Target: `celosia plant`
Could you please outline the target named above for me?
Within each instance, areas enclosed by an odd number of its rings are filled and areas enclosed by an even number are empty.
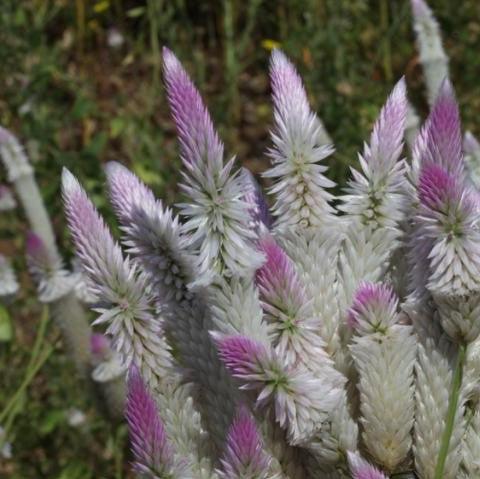
[[[49,311],[62,333],[67,352],[73,360],[81,376],[93,380],[92,385],[102,400],[98,402],[106,405],[105,411],[111,418],[116,420],[123,417],[123,405],[125,398],[124,371],[112,353],[105,354],[109,359],[105,361],[91,355],[90,341],[93,340],[85,309],[82,303],[89,303],[94,300],[91,294],[87,294],[83,285],[83,276],[80,272],[71,273],[66,267],[56,245],[53,228],[34,176],[34,172],[25,152],[17,138],[9,131],[0,126],[0,162],[4,165],[8,179],[14,187],[32,231],[28,233],[26,240],[26,259],[32,278],[37,286],[38,300],[48,306]],[[19,289],[10,261],[0,254],[0,302],[10,299]],[[8,187],[0,184],[0,213],[16,207],[15,198]],[[104,374],[100,377],[94,370],[99,367],[102,362],[105,371],[109,369],[109,374]]]
[[[279,50],[272,53],[270,71],[274,108],[270,169],[264,173],[273,202],[271,210],[254,178],[225,157],[224,148],[198,91],[173,53],[165,48],[163,57],[166,88],[180,142],[184,200],[176,217],[132,172],[113,162],[106,169],[110,198],[124,234],[118,243],[78,181],[67,169],[63,173],[63,194],[69,226],[98,317],[129,373],[126,417],[130,431],[135,471],[147,478],[354,478],[419,477],[427,479],[480,477],[479,340],[480,326],[480,201],[465,164],[458,107],[449,80],[427,75],[432,109],[415,141],[412,161],[405,160],[404,141],[408,110],[405,82],[401,78],[384,105],[343,195],[336,199],[325,170],[333,150],[321,122],[309,104],[303,84],[292,63]],[[423,0],[412,0],[425,68],[439,41],[423,48],[437,25]],[[471,161],[479,151],[478,143],[469,136],[466,149]]]

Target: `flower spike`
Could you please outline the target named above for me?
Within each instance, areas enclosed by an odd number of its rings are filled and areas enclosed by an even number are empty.
[[[271,458],[264,450],[263,444],[255,423],[254,419],[245,407],[241,407],[229,430],[226,442],[226,449],[222,459],[221,458],[222,469],[219,473],[221,479],[241,479],[253,477],[260,479],[265,479],[269,478],[269,469]]]
[[[135,460],[133,466],[137,473],[152,479],[161,479],[165,478],[180,479],[193,478],[186,462],[181,461],[175,456],[173,448],[167,437],[164,425],[158,414],[155,402],[143,380],[137,368],[133,366],[129,372],[127,401],[125,415],[129,429],[132,450]]]
[[[120,247],[113,239],[103,220],[77,180],[68,170],[64,169],[62,176],[63,196],[69,228],[75,244],[78,257],[88,278],[89,289],[99,302],[94,309],[100,315],[94,324],[107,323],[106,333],[112,338],[114,347],[120,354],[123,362],[127,367],[133,362],[140,367],[149,384],[155,386],[159,379],[170,372],[171,362],[171,355],[162,333],[162,323],[153,310],[147,275],[140,272],[130,260],[123,257]]]
[[[140,179],[126,168],[115,162],[111,162],[106,165],[106,170],[111,200],[124,232],[124,243],[128,251],[138,262],[148,275],[153,286],[152,291],[161,304],[177,303],[189,297],[187,285],[193,281],[193,273],[194,259],[188,252],[185,238],[180,234],[180,223],[169,208],[165,208],[160,201],[156,200],[151,190],[146,187]]]
[[[421,171],[418,188],[418,195],[420,203],[418,218],[419,223],[423,225],[423,239],[429,241],[431,245],[431,250],[429,255],[430,265],[430,275],[427,287],[436,294],[464,294],[468,291],[478,291],[480,287],[480,232],[477,225],[480,206],[477,194],[465,187],[459,178],[442,167],[435,164],[427,164]]]
[[[425,124],[417,138],[414,148],[414,165],[417,169],[428,164],[434,164],[441,167],[454,176],[460,179],[464,179],[465,169],[465,164],[463,154],[462,139],[460,117],[458,106],[451,83],[447,80],[444,80],[441,86],[428,118]]]
[[[352,479],[389,479],[382,472],[355,453],[349,451],[348,456],[348,461],[351,473],[352,473]]]
[[[405,80],[402,78],[395,87],[381,111],[379,117],[374,126],[369,145],[365,145],[363,155],[359,155],[362,173],[352,170],[353,178],[350,182],[339,208],[352,218],[359,220],[360,224],[364,225],[373,231],[383,227],[389,228],[399,235],[399,224],[404,216],[406,197],[404,192],[405,188],[405,162],[400,159],[403,147],[403,139],[407,114],[407,104]]]
[[[198,92],[179,61],[168,49],[164,48],[164,70],[168,98],[180,140],[181,153],[185,169],[182,189],[191,202],[178,205],[181,209],[181,214],[188,219],[181,229],[189,238],[189,245],[198,252],[199,283],[210,283],[214,275],[224,273],[228,276],[250,277],[263,259],[255,249],[254,244],[256,233],[250,226],[249,205],[243,196],[249,188],[245,176],[233,171],[234,158],[224,165],[223,156],[223,145],[218,138],[207,110]]]
[[[294,66],[281,51],[275,50],[271,55],[270,75],[273,94],[275,127],[272,133],[273,147],[269,152],[272,162],[272,167],[264,173],[265,177],[272,178],[276,181],[269,192],[277,197],[273,209],[273,214],[277,219],[277,228],[316,228],[331,222],[335,211],[330,203],[334,196],[326,190],[336,185],[324,175],[328,167],[318,163],[334,153],[333,146],[327,143],[323,126],[315,113],[311,110],[303,84]]]
[[[396,323],[397,319],[397,315],[398,299],[390,286],[382,283],[378,284],[365,282],[361,285],[357,291],[351,308],[347,318],[348,325],[358,334],[362,335],[377,332],[385,333],[389,327]]]
[[[289,368],[285,367],[274,352],[264,345],[246,337],[238,335],[227,337],[216,337],[219,356],[232,375],[242,381],[243,389],[257,391],[257,397],[256,404],[258,408],[271,407],[280,426],[285,428],[291,444],[294,445],[303,443],[311,438],[319,428],[337,402],[338,396],[338,391],[327,387],[303,367]]]

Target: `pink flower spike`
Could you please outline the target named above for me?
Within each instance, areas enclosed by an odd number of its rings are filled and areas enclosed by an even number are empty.
[[[384,106],[375,124],[371,137],[370,148],[365,152],[364,157],[371,165],[373,176],[378,169],[380,173],[387,174],[395,165],[399,159],[403,146],[403,140],[407,111],[407,103],[405,79],[401,78],[396,85]]]
[[[221,479],[241,479],[247,477],[257,477],[262,479],[266,479],[271,459],[265,452],[263,447],[263,443],[256,426],[254,419],[246,408],[242,406],[232,424],[229,430],[226,442],[226,449],[221,462],[223,471],[219,471]]]
[[[297,120],[303,115],[308,116],[310,113],[310,107],[305,89],[302,80],[295,67],[282,51],[277,49],[272,52],[270,66],[270,75],[273,95],[273,99],[275,106],[279,111],[279,113],[287,115],[292,110],[296,111],[298,115]]]
[[[128,380],[128,390],[125,415],[128,426],[132,450],[135,460],[133,467],[140,474],[154,471],[158,473],[168,473],[173,466],[174,454],[173,450],[167,439],[163,423],[158,414],[155,402],[151,396],[137,368],[133,366],[130,370]]]
[[[464,172],[464,159],[462,149],[462,140],[460,114],[451,83],[446,79],[442,83],[439,91],[429,116],[417,139],[414,149],[415,155],[420,161],[422,165],[432,163],[442,167],[449,173],[459,178],[463,178]]]
[[[263,361],[267,358],[267,352],[263,345],[247,337],[238,335],[239,336],[230,336],[223,338],[217,340],[217,345],[220,358],[232,375],[239,378],[248,379],[251,375],[256,374],[259,370],[259,363]]]
[[[433,210],[438,210],[447,207],[450,202],[458,203],[461,199],[462,191],[457,179],[453,175],[448,173],[443,167],[433,164],[429,164],[421,169],[418,187],[418,196],[421,205]]]
[[[392,325],[396,323],[398,319],[397,314],[398,299],[390,285],[379,283],[371,283],[365,282],[358,288],[354,298],[352,306],[348,313],[347,320],[348,324],[356,333],[361,335],[370,334],[376,332],[384,332]]]
[[[293,262],[270,234],[267,233],[258,240],[258,248],[263,253],[266,258],[265,263],[256,271],[256,282],[259,288],[261,294],[262,300],[272,303],[293,303],[291,306],[299,308],[306,302],[306,294]]]
[[[177,58],[168,48],[164,47],[163,54],[164,72],[168,99],[172,111],[173,119],[176,125],[180,141],[182,158],[186,164],[198,164],[204,162],[213,162],[218,171],[223,167],[223,145],[219,139],[214,127],[208,111],[202,100],[201,96],[183,67]]]
[[[358,455],[358,454],[348,451],[348,461],[351,473],[352,473],[352,479],[389,479],[382,472],[375,467],[370,464]]]
[[[106,164],[105,169],[108,182],[110,199],[115,212],[121,221],[131,223],[134,214],[140,214],[139,210],[140,206],[146,205],[150,206],[156,202],[154,195],[134,174],[125,167],[119,163],[112,161]],[[161,207],[160,201],[158,206]]]

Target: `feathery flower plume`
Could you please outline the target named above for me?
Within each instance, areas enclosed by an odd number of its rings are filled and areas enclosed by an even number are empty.
[[[194,479],[187,462],[177,459],[173,448],[167,437],[163,423],[158,414],[155,402],[141,377],[137,368],[133,366],[129,371],[127,400],[125,414],[128,425],[132,450],[135,460],[133,465],[136,472],[150,479],[162,479],[166,478],[179,479]]]
[[[456,178],[463,179],[465,167],[462,148],[462,140],[460,116],[452,85],[449,80],[443,81],[430,113],[416,140],[413,153],[414,167],[414,175],[418,176],[421,167],[430,163],[441,167]]]
[[[328,167],[318,163],[332,154],[334,150],[332,145],[323,143],[322,125],[315,113],[311,110],[303,84],[294,66],[281,51],[275,50],[271,55],[270,74],[273,96],[275,125],[272,134],[273,146],[269,152],[273,166],[262,175],[276,180],[269,192],[277,197],[272,211],[278,228],[300,227],[305,228],[323,226],[331,221],[335,212],[330,203],[334,196],[325,190],[336,185],[324,175]]]
[[[432,207],[433,195],[437,195],[435,181],[442,181],[449,185],[449,195],[453,194],[453,190],[463,190],[464,165],[459,112],[451,85],[446,80],[442,85],[435,103],[425,124],[417,137],[413,150],[412,168],[411,172],[412,182],[417,187],[417,195],[412,198],[416,209],[419,198],[418,186],[420,175],[425,172],[422,197],[426,203]],[[431,221],[426,221],[422,218],[416,218],[413,223],[412,230],[409,235],[408,244],[408,257],[410,266],[409,283],[409,292],[419,298],[424,298],[429,294],[427,286],[430,278],[430,260],[429,256],[432,249],[432,240],[427,237],[431,234]],[[437,203],[442,198],[447,199],[446,193],[439,192]],[[457,216],[451,208],[452,220]],[[427,217],[431,217],[433,213],[427,213]],[[447,223],[451,220],[443,219]]]
[[[418,187],[418,195],[420,203],[420,208],[417,220],[423,224],[423,234],[430,240],[431,250],[429,255],[430,263],[430,277],[427,286],[433,293],[438,294],[460,295],[472,291],[478,291],[480,287],[480,232],[478,225],[479,202],[477,196],[462,185],[461,180],[442,167],[434,164],[427,164],[421,171]]]
[[[59,256],[54,255],[52,251],[47,250],[41,238],[33,232],[29,232],[26,241],[26,247],[27,263],[31,274],[37,286],[39,300],[46,303],[50,303],[57,300],[70,292],[75,286],[76,278],[69,273],[63,266],[63,262]]]
[[[15,208],[16,206],[16,201],[14,197],[10,188],[5,185],[0,184],[0,212],[3,212],[11,210]]]
[[[348,315],[347,320],[348,324],[357,334],[362,335],[371,334],[376,332],[385,333],[397,322],[397,317],[398,299],[390,285],[379,283],[374,283],[364,282],[358,289]]]
[[[183,190],[191,202],[180,204],[181,213],[188,219],[181,229],[189,235],[189,243],[198,250],[199,276],[209,283],[213,272],[229,275],[250,276],[262,261],[262,257],[254,248],[255,231],[250,228],[249,206],[243,196],[248,189],[244,175],[232,171],[234,164],[233,157],[225,166],[223,159],[223,145],[214,129],[208,112],[198,92],[182,66],[172,52],[165,48],[163,54],[165,78],[168,98],[180,140],[181,154],[185,168]]]
[[[441,82],[449,76],[448,59],[445,53],[442,43],[439,26],[431,10],[424,0],[411,0],[412,11],[413,15],[413,24],[416,35],[417,45],[420,55],[420,60],[423,67],[426,83],[428,100],[431,106],[433,104],[440,88]]]
[[[265,314],[265,318],[270,327],[272,342],[276,353],[287,367],[292,366],[302,365],[325,383],[339,386],[343,386],[345,380],[333,367],[333,362],[324,350],[326,345],[319,333],[320,328],[319,319],[313,311],[313,300],[307,296],[306,288],[296,270],[293,262],[270,234],[264,234],[258,243],[258,247],[265,255],[266,261],[256,274],[256,280],[260,293],[260,297]]]
[[[293,368],[286,368],[274,352],[262,344],[244,336],[237,336],[223,337],[217,335],[216,339],[220,358],[233,376],[241,380],[243,384],[242,389],[257,391],[256,405],[260,408],[272,406],[277,422],[286,429],[290,444],[295,445],[308,441],[320,427],[337,401],[337,392],[327,388],[307,370],[301,367]]]
[[[0,254],[0,298],[8,298],[16,294],[19,288],[19,286],[15,276],[15,273],[8,258]]]
[[[212,315],[212,320],[215,330],[211,332],[213,338],[220,338],[226,336],[242,335],[253,338],[259,343],[267,347],[270,347],[270,336],[269,327],[263,319],[263,313],[259,299],[258,290],[250,279],[231,278],[223,280],[209,291],[209,302]],[[285,475],[302,478],[304,473],[303,468],[296,448],[290,447],[285,439],[285,434],[278,424],[273,422],[270,414],[265,416],[262,411],[258,417],[259,424],[264,434],[266,448],[280,461],[273,460],[270,470],[272,477],[276,477],[277,472],[281,478]],[[219,404],[223,404],[222,399]]]
[[[370,145],[365,144],[363,154],[359,158],[362,173],[352,169],[353,179],[349,183],[339,209],[345,212],[349,217],[357,219],[362,224],[370,228],[374,231],[379,228],[387,228],[396,231],[396,235],[400,235],[399,224],[404,217],[405,203],[405,162],[400,157],[403,147],[403,140],[407,111],[407,104],[405,80],[402,78],[395,87],[381,111],[371,136]]]
[[[253,418],[245,407],[241,407],[230,428],[227,435],[225,452],[221,460],[222,470],[218,472],[221,479],[245,479],[247,478],[268,479],[272,477],[269,473],[269,469],[271,458],[264,450],[263,442],[260,436]]]
[[[159,379],[163,377],[171,371],[171,356],[167,345],[162,335],[162,324],[152,308],[147,276],[139,271],[131,261],[123,257],[120,247],[113,239],[103,220],[77,180],[68,170],[64,169],[62,176],[63,197],[69,228],[76,247],[77,255],[88,278],[90,290],[100,303],[93,309],[101,315],[93,324],[107,324],[106,333],[112,338],[114,347],[119,353],[124,364],[128,367],[132,362],[139,365],[150,386],[155,387]]]
[[[350,314],[350,322],[361,336],[354,336],[350,349],[359,376],[358,387],[360,394],[360,421],[363,426],[362,438],[369,453],[380,464],[392,473],[406,459],[412,444],[411,432],[414,422],[414,377],[413,373],[416,354],[416,341],[412,331],[412,327],[398,324],[399,317],[395,310],[399,302],[390,287],[380,284],[363,284],[357,293]]]
[[[130,170],[115,162],[111,162],[106,165],[106,170],[110,193],[110,198],[120,222],[124,233],[124,243],[128,251],[139,263],[154,284],[152,291],[159,299],[161,303],[177,302],[190,297],[186,286],[193,281],[194,258],[188,253],[185,239],[180,233],[180,226],[178,217],[173,216],[172,210],[163,207],[161,201],[156,200],[152,192]]]
[[[352,479],[387,479],[387,476],[382,473],[382,472],[355,453],[349,451],[348,456],[348,461],[351,473],[352,473]]]

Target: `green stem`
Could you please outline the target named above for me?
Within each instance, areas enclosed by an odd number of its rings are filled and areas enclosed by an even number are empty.
[[[224,0],[224,11],[223,20],[225,43],[225,63],[226,81],[228,88],[228,108],[235,121],[238,119],[238,92],[237,77],[238,69],[235,44],[234,23],[234,8],[232,0]]]
[[[37,360],[40,351],[44,341],[46,329],[48,324],[49,316],[49,310],[46,304],[43,309],[41,318],[37,334],[28,365],[26,370],[27,372],[31,370]]]
[[[55,348],[56,340],[53,344],[48,346],[44,349],[43,353],[38,360],[34,366],[27,372],[23,381],[19,387],[0,414],[0,423],[2,423],[29,385],[43,365],[48,359],[53,352]]]
[[[387,0],[382,0],[380,3],[380,18],[381,26],[383,33],[384,37],[383,44],[383,65],[386,81],[391,82],[393,77],[391,55],[391,48],[390,37],[388,33],[389,23],[389,15],[388,4]]]
[[[161,53],[159,39],[159,26],[158,19],[160,16],[163,2],[158,2],[158,0],[149,0],[147,3],[147,9],[149,21],[150,46],[153,59],[153,85],[154,91],[156,91],[160,81],[161,63]]]
[[[43,310],[39,326],[30,358],[27,366],[25,372],[25,377],[28,377],[30,372],[34,367],[41,349],[45,335],[46,329],[48,322],[49,316],[48,312],[48,308],[46,305]],[[0,415],[0,422],[9,414],[10,410],[16,404],[12,401],[13,397],[5,407]]]
[[[443,433],[441,440],[441,444],[437,463],[434,476],[434,479],[443,479],[445,464],[449,450],[450,442],[454,426],[456,416],[462,381],[463,371],[466,355],[466,345],[463,344],[459,346],[456,365],[453,376],[452,381],[445,427]]]

